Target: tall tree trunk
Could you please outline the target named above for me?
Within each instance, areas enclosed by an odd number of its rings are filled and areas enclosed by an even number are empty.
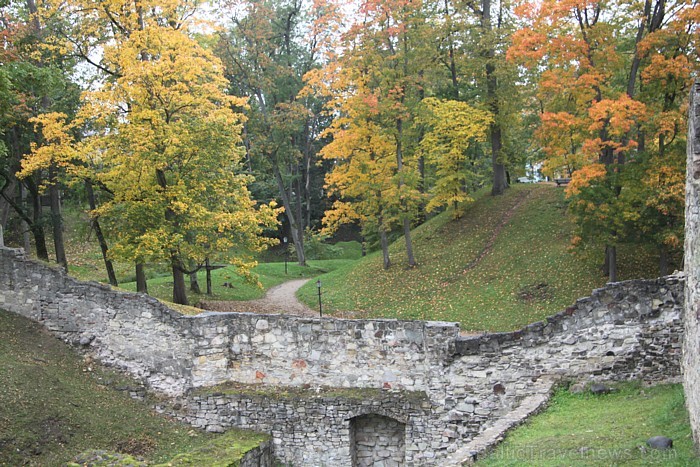
[[[638,125],[637,131],[638,137],[637,141],[638,143],[637,152],[641,154],[645,152],[646,150],[646,134],[644,130],[641,125]]]
[[[295,196],[295,204],[297,224],[297,238],[300,243],[301,248],[304,252],[304,264],[306,262],[304,243],[305,226],[304,221],[305,218],[303,212],[303,192],[301,180],[299,176],[298,169],[297,171],[296,185]],[[296,243],[294,247],[298,247]]]
[[[33,209],[32,219],[30,218],[26,210],[21,206],[17,204],[13,197],[9,196],[5,192],[5,186],[0,191],[0,196],[11,205],[19,217],[26,223],[35,239],[37,258],[44,261],[49,261],[45,235],[41,220],[41,203],[36,191],[31,190]],[[7,184],[10,178],[6,174],[2,174]]]
[[[312,197],[310,184],[311,180],[311,159],[310,155],[307,159],[305,166],[305,180],[304,193],[306,209],[305,226],[310,227],[311,226],[312,206]]]
[[[284,184],[280,170],[276,163],[273,163],[273,173],[278,186],[279,193],[282,198],[283,206],[285,209],[285,213],[290,225],[290,231],[295,247],[298,263],[301,266],[306,266],[306,261],[303,238],[303,228],[300,236],[299,231],[300,231],[296,216],[291,201],[290,196]]]
[[[49,261],[48,251],[46,243],[46,238],[43,225],[41,200],[36,185],[32,182],[31,177],[25,180],[31,200],[32,208],[32,217],[30,218],[26,211],[15,203],[13,206],[18,215],[25,221],[29,228],[34,239],[37,258],[44,261]],[[12,200],[6,198],[9,202]],[[3,192],[3,197],[5,196]]]
[[[20,203],[12,196],[7,195],[6,188],[16,177],[11,174],[0,172],[0,176],[5,179],[5,183],[0,191],[0,195],[15,211],[20,218],[22,223],[25,251],[29,255],[31,251],[29,236],[33,236],[35,243],[36,257],[48,263],[49,259],[45,233],[43,228],[42,209],[38,186],[31,176],[18,183],[20,187]],[[10,139],[11,151],[14,157],[13,164],[18,164],[11,172],[18,171],[21,152],[19,141],[20,137],[18,128],[14,127],[7,133]],[[31,209],[26,201],[28,195],[31,199]]]
[[[659,252],[659,268],[660,276],[664,276],[668,275],[669,267],[668,249],[667,249],[666,245],[662,243],[658,246]]]
[[[94,217],[91,221],[92,226],[98,240],[102,254],[103,259],[108,276],[109,283],[113,286],[118,286],[117,280],[112,261],[108,257],[108,246],[99,222],[98,218]],[[96,209],[96,200],[92,183],[88,180],[85,181],[86,192],[90,209],[93,213]]]
[[[144,264],[138,261],[135,266],[136,280],[137,288],[137,292],[145,293],[148,294],[147,280],[145,273]]]
[[[609,282],[616,282],[617,276],[616,248],[611,245],[606,245],[605,252],[604,273],[608,275]],[[609,168],[615,161],[614,153],[611,147],[604,148],[599,156],[599,161]],[[608,141],[609,139],[607,128],[608,122],[605,123],[599,134],[602,141]],[[613,231],[612,236],[616,235]]]
[[[47,249],[46,237],[43,224],[41,198],[36,190],[30,190],[30,193],[32,205],[32,218],[30,222],[28,217],[25,217],[34,238],[37,257],[38,259],[49,262],[48,247]]]
[[[312,155],[312,134],[315,130],[315,122],[307,122],[305,133],[304,160],[304,169],[303,173],[304,185],[304,196],[306,209],[305,226],[310,227],[311,225],[312,204],[311,185]]]
[[[189,273],[190,287],[190,291],[197,294],[201,294],[201,290],[199,286],[198,279],[198,277],[195,265],[191,262],[190,265],[190,269],[193,271]]]
[[[388,242],[387,233],[384,224],[383,220],[383,216],[380,215],[378,219],[379,227],[380,243],[382,251],[383,257],[383,267],[386,271],[391,265],[391,263],[388,248]]]
[[[10,211],[12,210],[12,206],[5,199],[0,197],[0,225],[6,229]],[[15,197],[17,190],[18,183],[15,179],[9,180],[9,186],[5,190],[9,197],[10,196]]]
[[[173,302],[177,304],[190,305],[187,298],[184,269],[181,261],[178,256],[174,254],[171,258],[171,264],[173,280]]]
[[[604,258],[604,262],[601,269],[603,274],[607,276],[609,275],[610,266],[609,263],[609,256],[608,251],[610,247],[611,246],[607,245],[605,247]]]
[[[31,240],[30,229],[29,225],[24,218],[21,221],[23,245],[26,254],[31,255]],[[19,182],[20,196],[20,203],[21,209],[27,212],[27,191],[23,184]]]
[[[248,132],[247,122],[243,124],[242,133],[243,142],[245,150],[245,157],[247,169],[249,174],[253,173],[252,159],[251,154],[251,147],[250,138]]]
[[[35,240],[35,246],[38,258],[45,261],[49,261],[48,250],[46,243],[46,238],[43,226],[43,221],[42,216],[43,210],[40,196],[36,186],[34,186],[30,189],[30,193],[32,205],[32,215],[31,230]]]
[[[170,251],[170,258],[173,280],[173,302],[177,304],[188,305],[184,275],[184,266],[180,257],[176,251]],[[156,169],[156,179],[158,184],[163,191],[167,191],[167,181],[165,172],[161,169]],[[175,227],[178,224],[175,213],[170,206],[165,208],[165,217],[166,221],[171,222]]]
[[[5,199],[5,186],[2,190],[3,194],[2,198],[13,208],[21,220],[21,225],[23,241],[23,246],[27,255],[31,254],[32,220],[29,218],[30,208],[27,202],[28,190],[28,184],[31,183],[31,178],[21,182],[17,181],[15,177],[7,174],[2,174],[5,179],[6,183],[10,183],[14,180],[19,186],[19,203],[15,202],[15,198]],[[13,164],[17,164],[21,153],[19,139],[19,132],[16,126],[6,133],[9,136],[11,152],[13,156]],[[44,240],[44,247],[40,255],[40,246],[37,244],[37,258],[48,261],[48,253],[46,249]]]
[[[303,266],[307,266],[306,261],[304,241],[304,237],[303,233],[300,233],[298,228],[291,228],[290,231],[295,248],[294,249],[296,253],[298,265]]]
[[[56,173],[57,171],[56,167],[52,164],[49,169],[49,195],[53,237],[56,257],[56,262],[61,265],[66,272],[68,271],[68,264],[66,256],[63,232],[63,223],[61,211],[60,192]]]
[[[414,255],[412,245],[410,219],[408,209],[404,200],[401,204],[403,212],[403,228],[406,248],[407,260],[409,267],[416,267],[416,262]],[[402,144],[403,130],[402,119],[397,119],[397,138],[396,143],[397,167],[399,183],[398,187],[400,193],[404,184],[403,175],[403,157]]]
[[[211,267],[210,262],[208,256],[205,260],[206,276],[206,294],[210,296],[212,295],[212,286]]]
[[[190,291],[197,294],[201,294],[201,290],[199,286],[197,272],[191,272],[189,273],[190,285]]]
[[[449,61],[448,66],[450,73],[452,88],[452,98],[455,100],[459,100],[459,89],[458,76],[456,64],[454,42],[451,21],[453,17],[453,13],[450,11],[449,4],[449,0],[444,0],[444,10],[443,12],[445,21],[449,26],[447,37],[448,45],[448,59]]]
[[[411,232],[411,226],[409,217],[404,217],[403,222],[403,227],[405,239],[407,258],[409,267],[415,267],[417,263],[415,259],[412,245]]]
[[[616,246],[612,245],[608,245],[606,248],[606,252],[608,267],[608,274],[609,282],[617,282],[617,267]]]
[[[36,223],[31,225],[30,229],[34,238],[37,258],[44,261],[49,261],[48,250],[46,244],[46,238],[44,230],[42,225]]]
[[[494,196],[503,194],[508,187],[505,166],[502,153],[502,130],[499,121],[500,110],[497,93],[498,83],[495,71],[495,46],[490,43],[483,52],[486,63],[485,67],[487,88],[487,100],[489,108],[494,116],[494,120],[490,127],[490,139],[493,174],[493,181],[491,193]],[[491,18],[491,0],[482,0],[482,10],[481,25],[486,35],[490,36],[493,29]]]

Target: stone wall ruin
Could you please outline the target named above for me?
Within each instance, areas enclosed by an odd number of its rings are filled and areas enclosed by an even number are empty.
[[[411,321],[318,319],[247,313],[206,313],[196,316],[183,316],[148,296],[111,290],[107,285],[75,281],[59,270],[26,258],[21,250],[0,248],[0,308],[37,320],[60,337],[86,349],[100,360],[130,372],[152,389],[172,396],[177,402],[174,415],[202,428],[217,432],[233,426],[272,433],[274,455],[283,464],[357,466],[362,458],[402,458],[403,465],[444,465],[451,454],[518,407],[530,395],[549,392],[557,380],[611,380],[640,379],[660,382],[679,375],[684,282],[679,276],[609,284],[556,315],[515,332],[461,337],[457,323]],[[360,435],[368,422],[384,427],[387,434],[376,450]],[[398,432],[403,429],[403,445]]]
[[[700,130],[700,81],[696,81],[691,92],[691,96],[689,108],[689,126],[687,142],[686,208],[685,256],[684,260],[686,276],[685,331],[685,338],[683,352],[683,367],[686,402],[688,409],[696,446],[700,446]]]

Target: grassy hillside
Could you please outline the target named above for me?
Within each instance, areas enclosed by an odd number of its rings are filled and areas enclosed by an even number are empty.
[[[524,425],[507,436],[505,441],[489,456],[476,464],[480,466],[516,466],[527,465],[550,466],[584,466],[605,465],[628,466],[653,465],[678,466],[700,466],[700,460],[694,457],[691,433],[681,384],[665,385],[642,389],[638,383],[628,383],[621,386],[619,391],[601,396],[595,396],[589,393],[573,394],[564,389],[557,392],[545,412],[532,418]],[[660,435],[673,439],[674,448],[667,451],[657,451],[646,448],[645,443],[648,438]]]
[[[225,449],[217,447],[223,439],[212,434],[201,432],[183,424],[179,424],[150,410],[146,404],[130,398],[127,391],[136,384],[121,375],[85,361],[72,349],[46,332],[39,325],[19,316],[0,310],[0,465],[40,465],[47,466],[64,465],[80,453],[94,449],[120,452],[144,458],[154,463],[169,462],[178,454],[183,454],[171,465],[214,465],[210,464],[188,464],[181,459],[200,456],[205,452],[210,456],[221,456],[228,460],[234,460],[266,438],[265,435],[233,430],[225,434]]]
[[[358,261],[359,244],[354,242],[324,247],[338,259],[309,261],[310,267],[302,268],[289,261],[286,275],[283,262],[262,263],[254,270],[263,285],[262,289],[243,281],[230,266],[213,272],[213,296],[189,294],[191,304],[203,300],[247,300],[260,298],[268,288],[290,279],[322,275],[324,311],[343,317],[379,317],[459,321],[464,331],[489,331],[512,330],[555,313],[606,282],[601,270],[603,246],[573,253],[570,247],[573,226],[567,216],[563,189],[544,184],[514,186],[503,196],[494,198],[483,192],[459,220],[453,220],[447,212],[439,215],[417,228],[413,233],[414,247],[419,267],[406,270],[403,237],[390,247],[393,265],[387,272],[382,269],[380,252],[374,253]],[[106,281],[101,255],[80,214],[76,210],[67,212],[67,232],[70,273],[80,279]],[[618,247],[620,279],[657,276],[654,254],[634,246]],[[166,265],[152,264],[147,266],[150,293],[164,301],[172,298],[172,279]],[[116,267],[121,288],[135,291],[133,265],[118,263]],[[309,283],[299,292],[300,298],[315,309],[317,305],[317,291],[314,283]],[[205,288],[204,272],[199,272],[200,288]],[[278,247],[273,253],[281,255]]]
[[[380,253],[375,253],[326,275],[322,276],[324,309],[346,316],[461,321],[463,330],[478,331],[501,331],[512,330],[542,319],[568,306],[606,282],[600,270],[602,249],[573,253],[570,247],[573,226],[567,218],[563,189],[548,185],[516,185],[501,197],[481,196],[458,221],[453,219],[445,212],[414,230],[414,251],[420,266],[406,270],[403,237],[390,247],[393,265],[388,271],[383,271]],[[634,248],[620,248],[620,279],[654,276],[653,257]],[[317,300],[314,284],[308,284],[299,291],[299,297],[313,307]]]

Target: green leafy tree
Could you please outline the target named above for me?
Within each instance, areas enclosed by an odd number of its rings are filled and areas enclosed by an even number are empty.
[[[243,3],[243,11],[233,15],[228,32],[222,33],[216,49],[223,62],[232,94],[249,97],[248,120],[245,125],[244,136],[247,150],[246,157],[249,170],[276,189],[276,195],[283,205],[299,264],[305,265],[304,233],[312,222],[312,213],[318,210],[321,177],[316,162],[320,135],[329,120],[322,113],[323,100],[305,90],[304,76],[318,67],[324,53],[329,51],[328,42],[336,27],[337,7],[331,2],[315,2],[313,7],[300,0],[270,1],[255,0]]]
[[[0,195],[22,221],[23,228],[31,232],[34,239],[37,257],[48,261],[48,253],[44,228],[48,219],[43,213],[42,196],[49,196],[51,213],[47,223],[51,224],[57,262],[67,269],[68,265],[64,245],[60,194],[62,173],[56,166],[49,166],[20,180],[16,176],[33,145],[42,145],[41,134],[36,132],[32,119],[44,113],[59,112],[74,114],[78,99],[78,87],[71,82],[75,63],[59,51],[45,46],[61,24],[56,21],[45,21],[37,4],[32,1],[22,2],[9,2],[1,7],[4,45],[2,54],[3,72],[8,92],[4,94],[3,136],[6,152],[0,167],[0,175],[4,182]],[[28,239],[23,243],[28,247]]]

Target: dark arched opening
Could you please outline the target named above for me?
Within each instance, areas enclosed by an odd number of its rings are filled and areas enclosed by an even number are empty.
[[[350,418],[350,449],[353,467],[367,467],[377,465],[382,465],[386,467],[398,467],[404,465],[405,457],[405,424],[395,419],[377,414],[368,414]]]

